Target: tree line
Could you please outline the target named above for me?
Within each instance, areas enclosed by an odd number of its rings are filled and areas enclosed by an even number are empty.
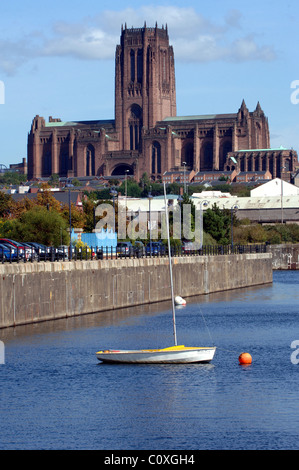
[[[70,241],[69,228],[70,212],[71,208],[71,224],[73,228],[81,228],[85,232],[92,232],[99,218],[95,216],[96,205],[104,202],[113,205],[110,192],[111,188],[107,188],[100,193],[96,191],[86,192],[82,201],[82,209],[78,209],[75,205],[62,204],[56,200],[47,184],[42,184],[43,191],[37,193],[36,198],[30,199],[25,196],[22,200],[16,201],[9,195],[0,192],[0,236],[24,242],[33,241],[50,246],[68,245]],[[264,243],[276,244],[285,243],[299,243],[299,226],[295,224],[260,225],[252,223],[248,220],[239,220],[236,214],[227,209],[224,210],[215,205],[203,212],[204,245],[226,245],[231,243],[231,230],[233,226],[233,244]],[[117,192],[123,194],[127,191],[127,195],[137,197],[137,193],[142,197],[147,197],[149,192],[154,196],[160,194],[164,190],[161,184],[151,182],[145,175],[138,183],[129,179],[117,187]],[[188,196],[184,194],[182,204],[191,204],[191,228],[194,229],[195,222],[195,206]],[[115,203],[115,212],[116,232],[118,219],[118,207]],[[167,186],[168,193],[178,189]],[[172,220],[170,215],[170,232],[172,229]],[[177,240],[172,242],[179,245],[181,240]]]

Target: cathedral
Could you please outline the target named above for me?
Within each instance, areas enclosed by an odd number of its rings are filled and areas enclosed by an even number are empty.
[[[205,172],[252,172],[270,172],[272,178],[279,177],[289,180],[297,162],[297,153],[291,149],[270,149],[269,122],[258,102],[254,111],[250,112],[243,100],[238,111],[232,114],[177,116],[174,51],[170,44],[167,27],[147,27],[145,23],[143,28],[129,28],[125,25],[121,30],[120,44],[116,46],[115,63],[115,119],[92,121],[64,121],[50,116],[48,122],[37,114],[33,120],[28,137],[28,176],[30,180],[57,174],[61,177],[106,176],[118,176],[131,175],[138,181],[145,172],[154,181],[161,180],[166,173],[183,171],[193,175],[199,175]]]

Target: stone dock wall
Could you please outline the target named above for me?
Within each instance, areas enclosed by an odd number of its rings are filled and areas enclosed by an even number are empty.
[[[282,244],[280,245],[274,245],[266,247],[268,252],[272,254],[272,266],[274,270],[299,270],[299,244]]]
[[[128,259],[27,263],[0,265],[0,328],[67,317],[161,301],[170,299],[169,258],[146,258],[144,259]],[[268,253],[260,254],[244,254],[234,255],[178,257],[172,260],[173,268],[174,294],[186,297],[238,288],[264,284],[272,282],[272,255]]]

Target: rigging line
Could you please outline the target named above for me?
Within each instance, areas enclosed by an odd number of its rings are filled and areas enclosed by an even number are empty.
[[[206,321],[200,306],[199,307],[200,313],[202,317],[204,323],[210,338],[211,343],[215,346],[215,343],[212,337]],[[217,349],[220,350],[233,353],[238,353],[238,351],[236,350],[227,349],[217,346]]]
[[[213,345],[214,347],[215,345],[215,344],[212,337],[209,329],[204,316],[202,311],[199,305],[199,310],[201,315],[206,328],[209,336],[210,338],[210,340]]]
[[[220,350],[236,354],[240,354],[239,353],[237,350],[233,350],[227,349],[220,347],[217,346],[217,350]]]

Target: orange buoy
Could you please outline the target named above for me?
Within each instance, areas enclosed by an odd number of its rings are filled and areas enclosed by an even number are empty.
[[[250,364],[252,363],[252,356],[248,353],[244,352],[240,354],[239,359],[239,363],[243,365]]]

